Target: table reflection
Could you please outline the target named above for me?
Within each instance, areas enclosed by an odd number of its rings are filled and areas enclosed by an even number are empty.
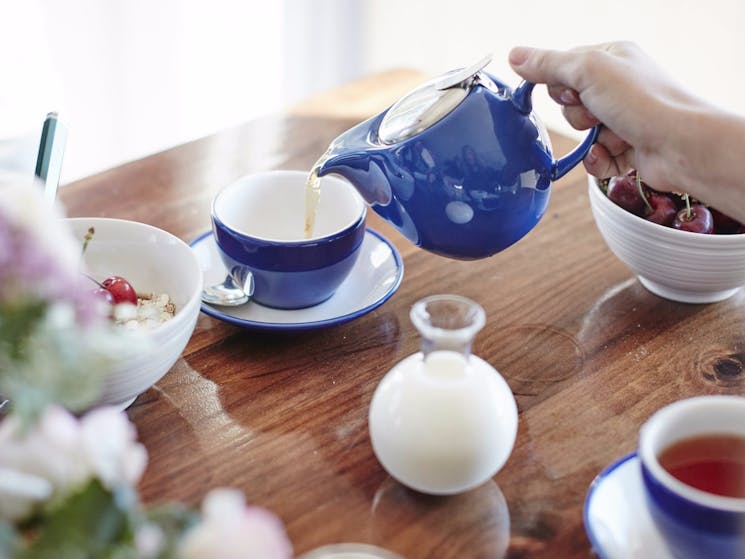
[[[407,557],[467,557],[471,559],[502,559],[506,554],[510,539],[510,517],[507,502],[497,483],[492,480],[473,490],[454,496],[430,496],[408,489],[389,476],[378,488],[372,501],[370,530],[372,542]]]

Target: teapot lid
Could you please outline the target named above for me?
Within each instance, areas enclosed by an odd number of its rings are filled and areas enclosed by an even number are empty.
[[[480,71],[491,62],[491,54],[471,66],[452,71],[427,82],[413,90],[395,103],[386,113],[378,129],[378,137],[385,144],[395,144],[405,140],[425,130],[446,116],[462,102],[476,83],[480,83],[493,90],[498,89],[489,77]]]

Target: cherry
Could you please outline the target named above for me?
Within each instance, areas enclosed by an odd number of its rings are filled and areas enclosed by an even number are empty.
[[[738,221],[723,213],[713,208],[709,208],[712,214],[714,222],[715,232],[719,234],[727,234],[736,233],[740,229],[741,225]]]
[[[669,196],[660,192],[652,191],[647,195],[647,202],[651,206],[652,211],[645,207],[644,217],[646,220],[666,226],[672,226],[674,220],[678,211],[675,201]]]
[[[701,204],[690,204],[690,210],[686,208],[680,210],[677,214],[673,223],[673,227],[680,230],[708,234],[714,233],[714,223],[712,215],[708,208]]]
[[[102,286],[112,294],[115,304],[126,303],[137,304],[137,296],[135,290],[127,280],[118,276],[112,276],[102,281]]]
[[[94,296],[111,305],[115,304],[114,298],[111,292],[105,288],[101,287],[93,291]]]
[[[634,214],[642,215],[645,205],[644,199],[637,184],[636,173],[632,172],[625,175],[611,178],[609,182],[606,194],[609,199],[622,208]]]
[[[670,193],[657,191],[643,182],[634,169],[622,176],[613,177],[607,182],[606,194],[609,199],[620,207],[651,222],[685,231],[707,234],[745,234],[745,225],[721,212],[713,208],[708,208],[704,203],[685,194],[677,195]]]

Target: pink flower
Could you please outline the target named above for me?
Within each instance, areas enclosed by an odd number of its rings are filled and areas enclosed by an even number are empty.
[[[0,475],[6,483],[0,483],[0,518],[12,521],[23,519],[36,508],[52,500],[64,499],[93,478],[99,479],[104,486],[112,490],[121,486],[133,487],[138,483],[146,464],[147,456],[144,446],[136,442],[136,432],[124,413],[110,408],[100,408],[90,412],[79,420],[62,408],[50,405],[42,414],[37,424],[24,430],[16,416],[11,415],[0,423]]]
[[[121,485],[135,487],[143,475],[147,462],[147,453],[144,446],[138,442],[135,428],[124,413],[112,407],[101,407],[88,412],[80,421],[80,434],[84,457],[91,472],[108,488],[112,490]]]
[[[211,491],[205,498],[202,505],[203,520],[188,532],[182,541],[179,554],[179,559],[292,559],[292,547],[279,518],[266,509],[254,506],[246,506],[243,494],[235,489],[218,488]]]
[[[0,304],[29,297],[50,302],[66,302],[74,308],[79,321],[85,326],[103,317],[92,294],[90,281],[83,276],[80,271],[82,244],[75,238],[64,219],[62,208],[58,205],[52,205],[43,197],[41,185],[23,177],[0,174]]]

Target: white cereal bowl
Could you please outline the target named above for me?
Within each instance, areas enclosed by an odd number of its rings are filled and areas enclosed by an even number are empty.
[[[124,358],[116,364],[104,383],[103,391],[97,405],[112,405],[123,409],[129,406],[137,396],[159,381],[171,368],[180,356],[194,330],[199,313],[203,276],[195,255],[188,245],[170,233],[146,224],[132,221],[104,218],[68,218],[74,236],[81,240],[91,226],[96,230],[83,256],[88,273],[99,281],[115,274],[128,280],[138,292],[167,293],[177,309],[173,318],[146,332],[150,342],[144,351]]]
[[[664,298],[685,303],[709,303],[723,300],[735,294],[745,283],[745,234],[723,235],[707,235],[682,231],[650,222],[621,208],[611,201],[598,186],[595,178],[590,176],[588,181],[590,204],[597,227],[612,252],[637,275],[642,285],[652,292]]]

